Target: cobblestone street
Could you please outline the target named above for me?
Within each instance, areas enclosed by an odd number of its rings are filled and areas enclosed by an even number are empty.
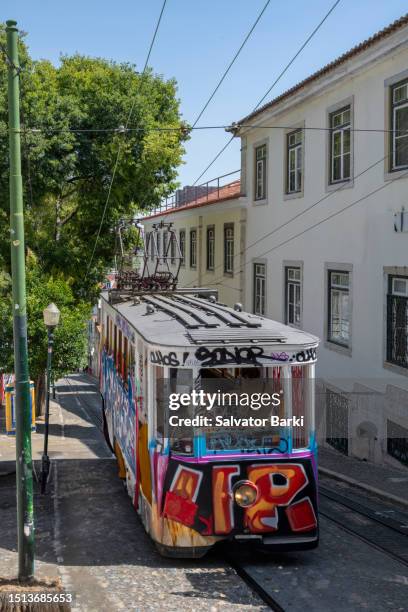
[[[62,407],[56,401],[52,403],[50,448],[52,461],[51,491],[46,497],[36,496],[37,536],[37,576],[61,576],[64,587],[75,595],[76,601],[74,609],[84,612],[99,612],[103,610],[165,610],[214,611],[264,610],[268,609],[228,564],[214,554],[200,560],[167,560],[160,556],[144,530],[117,473],[116,461],[112,457],[97,426],[99,414],[99,396],[95,387],[83,378],[73,376],[69,384],[59,383],[57,397]],[[15,523],[15,476],[11,474],[0,479],[0,504],[2,519],[0,526],[0,575],[8,578],[15,574],[17,563]],[[0,472],[12,471],[14,439],[1,436]],[[34,459],[38,472],[42,435],[34,434]]]

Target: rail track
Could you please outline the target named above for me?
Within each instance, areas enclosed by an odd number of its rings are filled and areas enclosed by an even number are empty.
[[[397,512],[394,517],[388,515],[385,503],[380,501],[376,506],[376,500],[363,499],[364,503],[357,499],[358,493],[350,496],[346,496],[327,486],[326,483],[319,486],[319,514],[327,520],[335,524],[350,536],[359,540],[406,567],[408,566],[408,515]],[[240,560],[240,555],[235,555],[228,551],[222,550],[219,559],[227,563],[261,600],[265,605],[276,612],[285,612],[285,608],[273,597],[271,593],[258,582],[251,571],[251,563]],[[97,414],[95,407],[88,403],[81,393],[77,393],[77,403],[87,415],[89,420],[103,433],[102,415]],[[75,394],[76,388],[67,377],[64,381]]]
[[[358,501],[345,496],[325,486],[319,485],[319,514],[342,528],[343,530],[404,565],[408,567],[408,516],[401,520],[390,517],[383,512],[377,510],[370,505],[364,505]]]

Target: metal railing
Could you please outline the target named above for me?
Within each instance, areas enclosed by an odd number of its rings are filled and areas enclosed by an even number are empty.
[[[239,179],[240,169],[239,169],[217,177],[199,185],[192,186],[188,186],[178,190],[173,194],[167,198],[158,206],[150,210],[148,214],[151,215],[172,210],[188,204],[196,204],[199,202],[204,202],[209,201],[215,198],[219,199],[223,189],[235,181],[225,179],[237,175]]]

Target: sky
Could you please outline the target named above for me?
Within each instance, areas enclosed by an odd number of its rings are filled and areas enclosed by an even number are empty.
[[[133,63],[142,70],[163,0],[34,0],[2,0],[0,7],[0,21],[16,19],[19,27],[27,33],[26,42],[34,59],[48,59],[57,64],[61,55],[75,53]],[[149,63],[155,73],[177,80],[183,118],[190,123],[194,121],[265,4],[267,0],[168,0]],[[250,113],[284,67],[327,12],[335,0],[293,0],[286,2],[271,0],[255,30],[198,125],[227,125]],[[342,0],[268,97],[274,97],[407,12],[406,0]],[[179,180],[182,185],[192,184],[231,136],[222,130],[203,130],[194,132],[186,147],[184,163],[179,170]],[[238,169],[240,164],[239,141],[235,140],[202,179],[200,183]]]

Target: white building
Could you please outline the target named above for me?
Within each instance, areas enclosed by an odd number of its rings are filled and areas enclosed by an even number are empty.
[[[238,180],[223,186],[183,206],[179,206],[145,217],[143,223],[146,236],[162,222],[166,224],[171,223],[177,237],[183,257],[180,269],[178,287],[205,287],[217,289],[220,301],[232,306],[234,302],[242,302],[244,298],[244,267],[246,220],[246,201],[240,197],[240,181]],[[176,245],[170,245],[168,249],[170,235],[166,226],[157,230],[157,248],[161,257],[168,251],[171,272],[176,273],[178,263]],[[153,241],[149,241],[149,258],[153,270],[155,259]],[[160,269],[164,268],[164,262],[160,262]]]
[[[321,338],[318,372],[324,392],[321,396],[321,435],[340,451],[371,460],[394,462],[398,458],[408,464],[408,215],[408,106],[408,19],[407,15],[237,123],[233,131],[242,141],[241,189],[247,209],[245,271],[245,308],[307,330]]]

